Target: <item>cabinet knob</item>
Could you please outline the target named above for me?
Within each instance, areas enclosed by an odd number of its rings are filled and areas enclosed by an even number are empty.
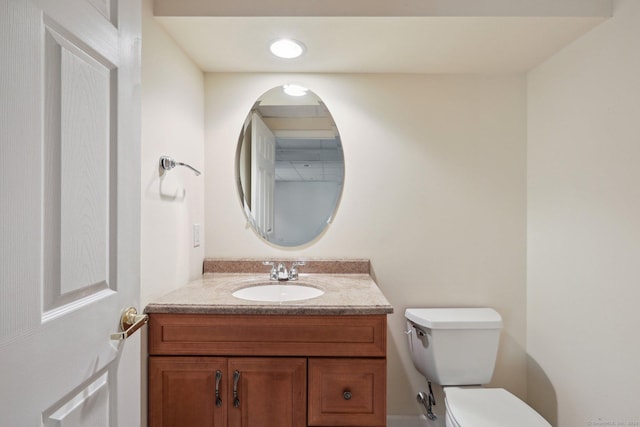
[[[352,397],[352,393],[348,390],[343,393],[343,398],[346,400],[350,400]]]

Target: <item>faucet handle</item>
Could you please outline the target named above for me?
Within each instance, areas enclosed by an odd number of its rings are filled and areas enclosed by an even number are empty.
[[[265,261],[264,260],[262,264],[267,266],[271,266],[270,275],[270,280],[278,280],[278,273],[277,271],[275,262]]]
[[[298,267],[301,266],[305,265],[305,261],[294,261],[291,266],[291,267],[289,271],[289,280],[297,280],[298,278]]]

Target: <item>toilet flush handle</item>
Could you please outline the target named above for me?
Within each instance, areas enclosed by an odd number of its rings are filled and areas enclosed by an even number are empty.
[[[421,329],[414,325],[413,324],[413,329],[415,329],[417,336],[422,337],[428,336],[427,335],[427,333]],[[409,335],[413,332],[411,331],[413,330],[409,329],[403,332],[407,335]]]

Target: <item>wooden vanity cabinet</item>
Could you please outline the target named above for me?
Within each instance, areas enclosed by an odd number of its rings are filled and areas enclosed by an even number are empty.
[[[149,321],[149,427],[156,427],[225,427],[380,426],[386,426],[386,315],[221,315],[199,314],[152,314]],[[222,378],[218,382],[218,402],[216,396],[216,373]],[[237,371],[239,378],[234,388],[234,375]]]

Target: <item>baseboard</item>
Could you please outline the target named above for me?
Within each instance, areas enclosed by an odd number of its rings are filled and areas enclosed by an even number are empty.
[[[388,415],[387,418],[387,427],[445,427],[445,421],[439,419],[435,421],[431,421],[427,419],[425,415],[418,416],[396,415]]]

